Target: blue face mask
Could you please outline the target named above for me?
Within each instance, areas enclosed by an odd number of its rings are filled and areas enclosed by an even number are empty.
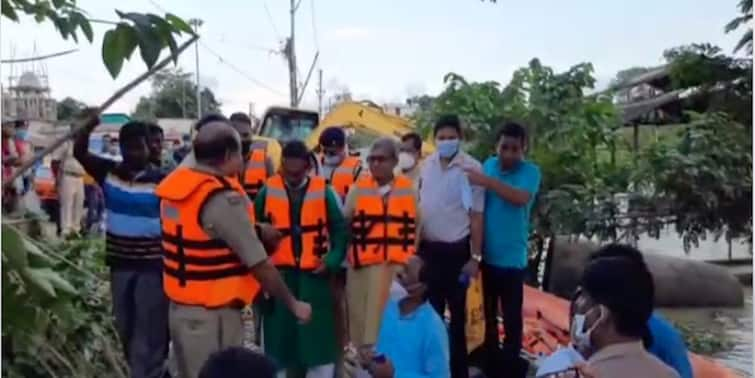
[[[28,130],[16,130],[16,137],[21,140],[26,140],[28,135]]]
[[[458,139],[452,139],[446,140],[436,141],[436,146],[440,157],[445,158],[449,158],[453,156],[457,152],[459,148],[460,140]]]

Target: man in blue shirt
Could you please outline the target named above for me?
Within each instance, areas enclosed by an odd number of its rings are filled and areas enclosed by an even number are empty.
[[[652,354],[678,372],[681,378],[693,378],[693,372],[688,353],[687,348],[682,337],[672,324],[665,319],[659,314],[654,312],[648,321],[648,327],[652,337],[652,341],[648,350]]]
[[[497,136],[497,155],[488,159],[483,166],[483,173],[467,170],[470,182],[485,187],[483,263],[483,288],[486,325],[485,348],[487,353],[489,375],[498,376],[495,372],[507,365],[518,364],[522,341],[522,318],[523,286],[527,262],[527,251],[531,208],[540,185],[541,175],[538,166],[523,158],[526,147],[526,130],[522,125],[511,122],[503,125]],[[502,305],[505,334],[502,358],[498,358],[497,312],[499,299]],[[524,369],[517,369],[515,376],[524,376]]]
[[[376,346],[376,352],[363,355],[362,359],[373,378],[447,378],[451,376],[448,337],[445,325],[427,299],[426,275],[422,259],[414,255],[397,275],[397,279],[408,293],[400,299],[390,298],[384,311]]]
[[[658,313],[654,312],[649,319],[647,324],[650,336],[645,345],[648,351],[673,369],[679,374],[681,378],[693,378],[693,372],[687,348],[682,337],[672,324],[665,319]],[[604,258],[619,257],[626,258],[646,268],[646,264],[642,253],[637,249],[627,245],[622,245],[616,244],[609,247],[602,248],[590,256],[590,260],[594,260]]]

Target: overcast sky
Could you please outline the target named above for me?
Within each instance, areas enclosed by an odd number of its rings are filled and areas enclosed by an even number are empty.
[[[319,68],[324,69],[324,88],[331,94],[346,87],[359,98],[369,98],[376,102],[403,101],[408,95],[436,94],[443,88],[442,77],[449,72],[455,72],[474,80],[494,80],[505,83],[514,71],[535,57],[560,71],[585,60],[594,64],[599,84],[606,84],[618,70],[633,66],[650,66],[662,63],[662,51],[669,47],[696,42],[708,42],[719,45],[729,52],[743,32],[723,34],[724,25],[737,14],[736,0],[596,0],[550,1],[498,0],[497,4],[472,0],[302,0],[296,16],[297,53],[300,73],[305,76],[316,50],[320,51]],[[116,20],[115,10],[161,13],[158,6],[187,19],[198,16],[205,22],[201,30],[204,45],[199,45],[201,83],[210,87],[222,103],[224,112],[246,111],[252,101],[259,115],[269,104],[287,104],[288,81],[287,68],[282,56],[266,51],[278,49],[290,29],[287,0],[131,0],[127,1],[79,0],[78,4],[94,18]],[[78,53],[45,61],[53,96],[58,99],[70,96],[90,104],[98,104],[118,88],[145,69],[137,53],[126,63],[118,80],[112,80],[101,61],[101,38],[107,26],[95,25],[95,40],[93,44],[63,41],[51,25],[37,25],[30,17],[14,24],[3,18],[0,33],[2,59],[31,56],[35,44],[38,55],[79,47]],[[109,110],[131,112],[140,96],[149,92],[149,84],[142,84]],[[304,107],[316,108],[316,75],[312,77],[304,99]],[[195,55],[192,47],[178,62],[184,70],[193,72]],[[3,64],[2,81],[6,86],[10,66]],[[17,63],[14,70],[21,71],[25,67]],[[223,61],[212,53],[221,54]]]

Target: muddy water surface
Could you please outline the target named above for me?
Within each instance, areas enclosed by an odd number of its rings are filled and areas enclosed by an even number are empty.
[[[753,377],[752,359],[753,355],[753,315],[752,288],[748,287],[745,291],[745,305],[741,308],[711,308],[679,309],[661,309],[662,313],[670,319],[685,324],[690,324],[696,329],[705,329],[731,342],[732,349],[720,352],[712,356],[718,361],[746,377]]]

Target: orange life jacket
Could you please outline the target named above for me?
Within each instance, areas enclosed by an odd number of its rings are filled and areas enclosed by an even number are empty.
[[[202,306],[212,308],[249,304],[260,290],[259,284],[252,276],[249,268],[242,263],[237,254],[233,252],[223,240],[211,238],[203,229],[200,223],[200,213],[204,204],[213,194],[223,190],[234,190],[243,194],[244,190],[235,178],[215,176],[187,168],[179,167],[162,181],[156,188],[156,193],[161,199],[161,214],[163,257],[164,266],[163,283],[166,295],[173,301],[181,304]],[[254,222],[253,206],[249,202],[248,209],[250,219]]]
[[[340,165],[333,170],[330,177],[327,182],[331,185],[336,192],[342,199],[345,198],[349,190],[355,181],[357,180],[361,165],[360,158],[356,157],[347,156]]]
[[[266,153],[264,148],[255,148],[250,153],[243,172],[242,183],[244,190],[249,198],[253,201],[269,175],[267,170],[266,161]]]
[[[299,222],[292,222],[290,204],[283,177],[279,175],[275,175],[266,182],[266,189],[265,208],[271,223],[275,227],[282,233],[283,237],[272,255],[273,265],[285,267],[298,267],[303,270],[313,270],[320,266],[322,257],[328,250],[326,187],[325,179],[321,177],[310,177],[302,203]],[[293,233],[301,233],[302,248],[300,256],[296,256],[293,244]]]
[[[386,199],[380,194],[377,182],[368,174],[359,179],[355,185],[356,195],[356,201],[351,223],[351,252],[348,256],[349,261],[353,267],[357,267],[376,264],[384,262],[406,263],[408,259],[415,251],[417,206],[411,180],[403,175],[396,176],[391,190]]]

